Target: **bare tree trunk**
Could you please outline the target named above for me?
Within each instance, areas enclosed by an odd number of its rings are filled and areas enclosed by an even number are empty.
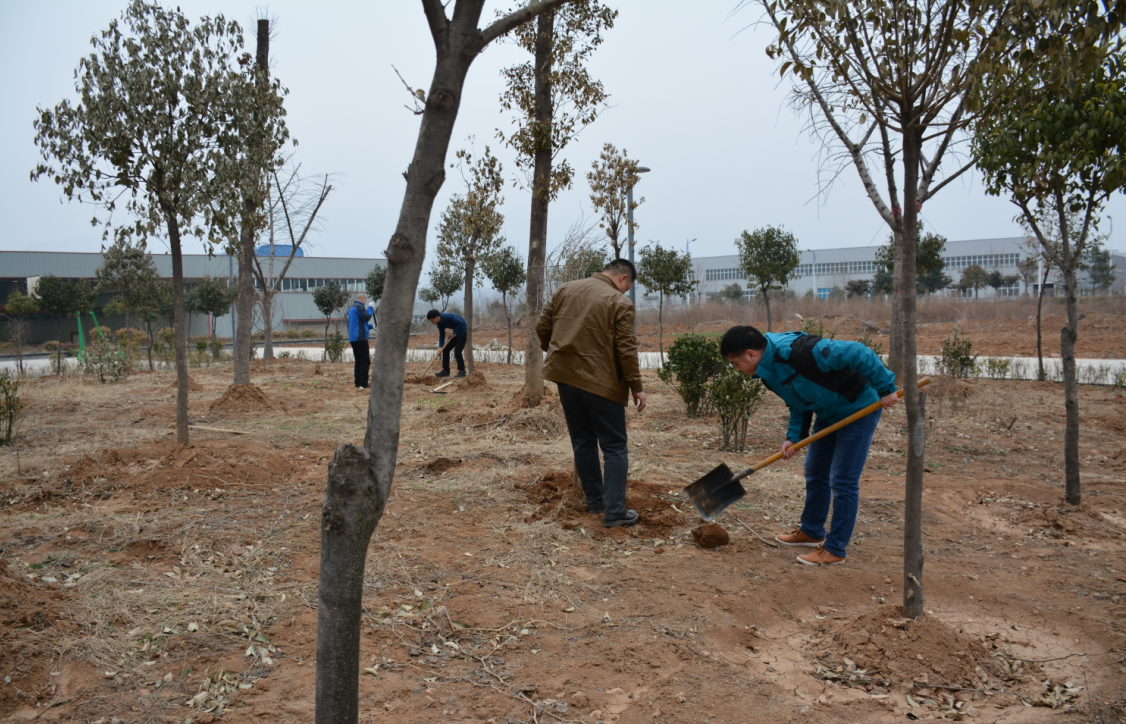
[[[464,307],[467,330],[467,338],[465,348],[466,363],[468,372],[474,372],[473,339],[473,279],[475,262],[471,253],[470,258],[466,260],[466,272],[464,290]]]
[[[1037,342],[1038,370],[1038,380],[1042,382],[1046,380],[1046,374],[1044,366],[1042,335],[1042,306],[1046,281],[1050,268],[1045,262],[1043,275],[1040,281],[1037,308],[1036,322]]]
[[[889,342],[888,367],[895,375],[898,380],[902,381],[904,366],[903,362],[904,354],[902,331],[904,326],[901,302],[902,276],[903,263],[902,256],[902,249],[905,242],[904,236],[899,229],[893,229],[894,248],[893,253],[893,292],[891,296],[891,312]],[[901,225],[906,226],[905,222]]]
[[[662,367],[664,362],[663,349],[663,293],[659,293],[659,356],[660,364]]]
[[[264,333],[264,347],[263,360],[270,360],[274,359],[272,318],[272,303],[275,292],[270,289],[264,288],[262,294],[262,302]]]
[[[244,203],[244,212],[239,243],[239,257],[236,337],[234,341],[234,365],[233,385],[248,385],[250,381],[250,354],[252,342],[253,310],[255,293],[253,279],[254,250],[256,218],[256,205],[254,200],[247,198]],[[269,19],[259,19],[257,25],[257,47],[256,62],[260,69],[268,70],[269,38]]]
[[[772,332],[772,315],[768,293],[767,289],[761,289],[766,310],[768,325],[768,332]]]
[[[897,335],[902,339],[899,378],[905,391],[908,437],[905,482],[903,607],[903,617],[915,619],[923,615],[923,581],[922,502],[925,446],[925,424],[924,399],[917,387],[916,284],[918,170],[922,143],[922,130],[914,124],[915,110],[909,102],[902,108],[903,138],[903,212],[900,232],[897,236],[896,265],[901,326],[892,328],[892,341]]]
[[[543,356],[535,329],[544,305],[544,275],[552,155],[550,133],[543,130],[550,127],[553,114],[550,80],[554,25],[554,11],[548,11],[538,17],[535,50],[535,91],[537,135],[540,139],[534,157],[528,260],[526,289],[527,327],[525,343],[525,392],[530,406],[537,406],[541,401],[544,387],[543,376]]]
[[[188,371],[187,344],[188,340],[185,316],[185,287],[183,273],[180,232],[177,220],[172,213],[167,213],[166,218],[171,252],[173,279],[173,319],[177,381],[176,402],[176,440],[179,445],[186,445],[190,444],[188,425]]]
[[[1064,444],[1065,498],[1066,504],[1078,506],[1081,502],[1079,451],[1079,411],[1078,388],[1074,353],[1078,330],[1078,316],[1076,292],[1076,269],[1081,257],[1083,238],[1079,239],[1073,251],[1071,244],[1073,230],[1069,228],[1066,203],[1057,184],[1056,205],[1060,220],[1061,257],[1059,266],[1064,278],[1067,323],[1061,330],[1061,359],[1065,388],[1065,435]]]
[[[502,302],[504,307],[506,318],[508,337],[507,365],[512,365],[512,324],[511,315],[508,307],[506,294],[502,294]]]

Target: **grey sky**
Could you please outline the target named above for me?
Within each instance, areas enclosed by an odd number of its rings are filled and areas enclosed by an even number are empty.
[[[766,30],[742,29],[756,18],[751,10],[729,17],[734,0],[689,4],[664,0],[621,0],[618,21],[592,62],[592,73],[604,82],[612,105],[565,153],[577,171],[576,184],[550,208],[549,247],[553,246],[576,218],[591,212],[585,175],[604,142],[612,142],[651,169],[636,191],[647,199],[638,211],[640,245],[654,239],[680,247],[690,238],[695,256],[731,253],[738,232],[769,224],[787,226],[807,249],[881,244],[889,234],[849,168],[826,199],[816,200],[817,152],[786,102],[788,85],[778,86],[775,63],[763,53],[770,36]],[[412,86],[428,88],[435,54],[418,1],[308,2],[272,2],[267,9],[278,22],[270,53],[275,73],[289,89],[288,119],[305,171],[339,174],[324,209],[324,228],[309,253],[320,256],[380,257],[395,225],[419,120],[403,107],[410,100],[391,67],[393,63]],[[52,106],[73,92],[73,72],[80,57],[90,51],[89,38],[120,13],[125,0],[45,0],[35,3],[0,0],[0,149],[0,212],[8,228],[0,250],[97,251],[100,237],[89,225],[92,209],[64,203],[54,183],[29,183],[28,173],[37,161],[32,128],[36,105]],[[471,69],[450,152],[467,145],[472,135],[478,148],[489,144],[512,179],[517,175],[511,152],[497,145],[495,129],[510,122],[499,108],[500,68],[525,60],[516,47],[503,43],[488,48]],[[953,240],[1020,235],[1010,202],[985,196],[978,176],[968,176],[941,191],[922,211],[927,226]],[[178,4],[191,19],[222,12],[252,32],[257,3],[246,0],[181,0]],[[507,189],[505,236],[524,254],[527,246],[529,193],[518,188]],[[1126,226],[1126,201],[1118,194],[1106,210],[1121,226],[1108,246],[1121,248]],[[449,195],[462,189],[459,175],[450,173],[433,211],[432,231]],[[485,9],[489,18],[501,4],[494,2]],[[193,239],[185,251],[202,250]]]

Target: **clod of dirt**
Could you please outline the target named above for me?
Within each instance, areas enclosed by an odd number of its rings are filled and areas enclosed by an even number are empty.
[[[487,387],[487,381],[485,375],[479,371],[473,371],[457,385],[459,389],[464,390],[475,388]]]
[[[704,548],[716,548],[730,543],[730,537],[727,531],[722,527],[715,523],[707,523],[691,530],[692,535],[697,544]]]
[[[528,409],[532,407],[525,391],[522,387],[511,399],[504,407],[508,410]],[[550,389],[545,384],[541,405],[546,404],[559,404]]]
[[[626,507],[637,511],[640,515],[638,526],[604,529],[599,525],[588,532],[594,539],[631,537],[648,538],[664,538],[669,536],[673,530],[684,524],[683,516],[673,509],[671,505],[663,496],[667,491],[667,486],[630,479],[627,483]],[[571,471],[548,471],[527,485],[516,484],[516,489],[525,492],[528,502],[537,505],[537,511],[529,517],[531,522],[546,519],[558,520],[564,529],[572,530],[580,526],[579,517],[587,514],[585,498],[582,490],[575,480]]]
[[[418,384],[426,386],[433,386],[439,384],[439,378],[431,374],[423,375],[419,375],[415,373],[408,373],[405,377],[405,384]]]
[[[454,460],[444,457],[439,457],[429,462],[424,466],[427,472],[434,474],[442,473],[462,465],[460,460]]]
[[[203,391],[203,387],[199,384],[188,374],[188,391],[197,392]],[[178,379],[174,379],[172,383],[168,386],[172,389],[178,388]]]
[[[323,374],[320,363],[315,363],[315,364],[313,372],[314,375],[323,375]]]
[[[274,409],[272,405],[262,389],[252,383],[248,385],[230,385],[221,397],[209,406],[210,411],[239,412],[249,412]]]

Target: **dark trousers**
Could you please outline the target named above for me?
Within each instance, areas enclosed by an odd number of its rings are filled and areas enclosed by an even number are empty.
[[[442,368],[447,371],[450,371],[450,352],[452,351],[455,357],[457,365],[459,371],[465,371],[465,363],[463,353],[467,340],[467,333],[453,338],[452,342],[444,349],[442,359]]]
[[[628,466],[628,455],[625,407],[605,398],[562,383],[558,383],[559,394],[572,445],[575,467],[580,477],[588,508],[592,511],[603,510],[605,521],[624,519],[626,515],[625,500]],[[599,461],[599,447],[604,459],[605,475]]]
[[[806,498],[799,529],[815,540],[824,540],[825,551],[843,558],[852,535],[858,511],[859,482],[882,410],[878,410],[809,445],[804,466],[806,481]],[[812,431],[817,432],[829,425],[818,420]],[[832,522],[827,536],[825,526],[832,505]]]
[[[370,369],[371,363],[368,342],[368,340],[359,340],[351,343],[354,359],[354,382],[356,387],[361,387],[366,388],[370,386]]]

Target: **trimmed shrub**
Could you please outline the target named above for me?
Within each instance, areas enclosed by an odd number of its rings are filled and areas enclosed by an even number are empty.
[[[695,333],[690,333],[680,337],[671,344],[666,353],[666,362],[658,372],[658,377],[676,391],[685,403],[686,412],[689,417],[698,417],[709,413],[708,383],[726,365],[720,355],[718,343],[714,340]]]
[[[972,353],[972,342],[968,339],[960,337],[956,330],[953,337],[943,341],[941,355],[939,361],[939,368],[942,373],[953,378],[965,378],[974,374],[978,368],[977,355]]]
[[[764,404],[765,387],[761,382],[739,372],[733,366],[725,365],[721,371],[713,377],[708,386],[709,398],[719,418],[724,450],[740,452],[746,450],[746,440],[750,417]]]
[[[19,382],[17,378],[10,376],[8,370],[0,370],[0,444],[10,444],[14,436],[16,421],[23,406],[18,395]]]
[[[327,358],[330,362],[339,362],[342,360],[346,345],[346,341],[342,334],[338,332],[329,335],[326,339],[325,344],[325,350]]]

